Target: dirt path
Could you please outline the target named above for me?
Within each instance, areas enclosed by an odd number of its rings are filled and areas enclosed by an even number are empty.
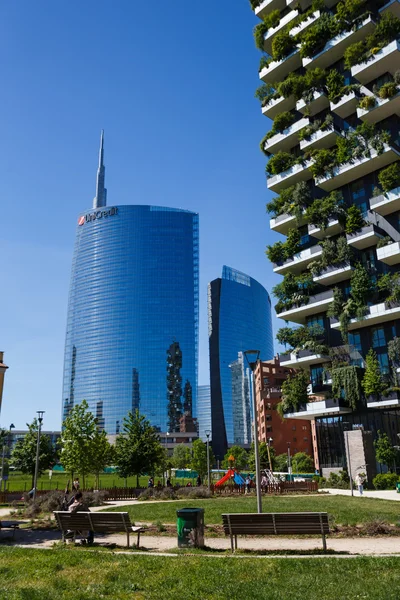
[[[327,543],[328,549],[338,552],[345,552],[353,554],[372,555],[385,555],[400,554],[400,537],[377,537],[337,538],[327,536]],[[303,551],[323,548],[321,541],[317,538],[298,538],[266,537],[254,538],[238,537],[238,548],[258,551],[289,550],[287,551],[299,550]],[[17,531],[13,541],[7,535],[6,529],[0,535],[6,543],[28,548],[51,548],[54,543],[60,541],[62,535],[56,530],[40,530],[22,529]],[[156,552],[167,552],[177,547],[177,536],[156,536],[141,534],[141,547],[147,551]],[[95,541],[100,545],[107,544],[116,544],[122,548],[126,547],[126,535],[96,535]],[[230,549],[230,538],[220,538],[208,537],[205,541],[206,546],[213,549],[226,550]],[[136,536],[132,534],[131,539],[133,545],[136,541]]]

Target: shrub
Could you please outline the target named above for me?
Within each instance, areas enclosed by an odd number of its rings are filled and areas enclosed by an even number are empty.
[[[295,49],[296,45],[293,37],[290,36],[288,31],[282,31],[277,33],[272,42],[272,48],[271,53],[274,60],[277,61],[281,60],[288,56]]]
[[[353,44],[346,49],[344,53],[345,69],[351,69],[351,67],[362,62],[366,59],[366,52],[367,52],[365,44],[362,40]]]
[[[380,184],[384,192],[388,192],[393,189],[400,185],[400,162],[395,162],[383,170],[379,173],[378,178]]]
[[[314,178],[322,177],[332,172],[336,164],[336,154],[334,150],[320,149],[322,150],[316,150],[312,153],[312,157],[313,163],[310,167],[310,170]]]
[[[174,500],[178,498],[177,494],[173,488],[166,488],[159,490],[156,488],[148,488],[140,493],[137,499],[141,501],[146,501],[150,499],[159,500]]]
[[[329,72],[326,82],[328,93],[328,98],[332,101],[338,97],[339,97],[344,85],[345,80],[343,75],[334,69]]]
[[[279,174],[285,171],[295,164],[296,160],[295,156],[290,153],[281,151],[271,157],[268,162],[266,166],[266,171],[268,175],[274,175]]]
[[[270,63],[273,62],[273,58],[267,55],[263,55],[260,60],[259,67],[259,72],[261,72],[264,68],[268,68]]]
[[[370,51],[376,47],[381,48],[397,38],[400,33],[400,19],[391,13],[389,12],[383,14],[376,27],[373,33],[366,38],[366,43]]]
[[[397,94],[398,90],[397,86],[395,82],[387,82],[381,86],[379,90],[379,96],[381,99],[385,99],[390,98]]]
[[[385,236],[381,238],[380,238],[377,243],[377,247],[378,249],[386,246],[391,243],[392,243],[392,240],[390,236]]]
[[[296,100],[300,100],[302,98],[303,94],[307,88],[307,82],[304,76],[292,73],[283,81],[278,85],[279,94],[285,98],[288,98],[293,95]]]
[[[375,96],[364,96],[360,101],[358,107],[364,110],[369,110],[374,107],[375,107],[376,103],[376,99]]]
[[[385,474],[379,474],[375,476],[372,482],[375,489],[380,490],[395,489],[396,485],[399,480],[398,474],[392,473],[387,473]]]
[[[361,211],[359,207],[355,205],[351,205],[347,211],[347,215],[345,228],[346,234],[352,234],[358,231],[364,226],[365,222],[362,216]]]
[[[255,97],[260,101],[262,107],[267,106],[273,99],[278,97],[279,95],[271,84],[265,83],[258,87],[255,93]]]
[[[185,487],[179,488],[176,492],[179,498],[187,498],[196,499],[207,498],[211,498],[212,496],[211,492],[209,492],[207,487]]]
[[[328,13],[323,13],[314,25],[308,28],[301,36],[301,41],[300,56],[303,58],[312,57],[322,49],[328,41],[338,33],[338,22],[334,16]]]
[[[266,254],[270,262],[278,264],[284,262],[285,258],[285,250],[283,242],[279,241],[272,245],[268,245],[266,250]]]
[[[294,114],[288,111],[277,114],[274,120],[272,129],[274,133],[281,133],[285,130],[291,125],[292,125],[296,118]]]

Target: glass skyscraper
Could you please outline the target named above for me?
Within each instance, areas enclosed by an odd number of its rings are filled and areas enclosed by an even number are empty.
[[[270,360],[273,356],[273,341],[271,315],[271,302],[268,293],[262,285],[247,275],[224,265],[221,277],[209,283],[208,292],[209,343],[210,357],[211,406],[212,422],[212,441],[214,452],[217,458],[222,459],[229,445],[250,443],[249,420],[250,409],[249,378],[241,353],[249,349],[260,349],[260,360]]]
[[[197,405],[197,419],[199,430],[199,438],[206,442],[207,438],[206,431],[211,431],[211,391],[209,385],[202,385],[198,386]]]
[[[161,431],[179,431],[179,419],[187,406],[195,412],[197,395],[198,308],[198,215],[185,210],[152,206],[129,205],[107,207],[105,199],[103,153],[101,149],[98,183],[93,210],[86,211],[78,218],[68,309],[63,388],[63,419],[74,405],[85,399],[101,427],[111,434],[118,433],[128,412],[137,408]]]

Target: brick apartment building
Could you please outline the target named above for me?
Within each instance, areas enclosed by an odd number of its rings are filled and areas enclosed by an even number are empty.
[[[259,437],[260,442],[267,442],[269,438],[273,439],[271,446],[275,449],[276,455],[287,453],[289,443],[292,456],[299,451],[313,456],[313,449],[311,425],[309,420],[289,419],[282,420],[276,408],[281,399],[281,384],[293,370],[280,366],[279,359],[276,357],[269,361],[260,361],[255,369],[256,399]]]

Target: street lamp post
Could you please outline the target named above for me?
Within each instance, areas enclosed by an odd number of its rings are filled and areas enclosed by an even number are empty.
[[[36,494],[37,482],[39,467],[40,445],[41,428],[45,411],[37,411],[38,417],[38,431],[37,440],[36,459],[34,479],[33,496],[33,500],[37,499],[36,498]]]
[[[273,473],[271,458],[270,451],[270,446],[273,441],[273,438],[271,437],[269,437],[268,440],[267,448],[268,456],[270,470],[271,472],[271,476]]]
[[[5,439],[3,440],[2,455],[1,478],[0,483],[0,493],[2,488],[3,483],[4,481],[4,491],[6,491],[6,484],[4,480],[5,457],[5,453],[6,449]],[[8,431],[7,436],[7,441],[10,434],[11,430],[15,428],[14,424],[11,424]]]
[[[207,446],[207,474],[208,488],[208,492],[210,492],[210,468],[209,449],[209,441],[211,433],[211,431],[210,430],[206,430],[205,433],[207,440],[206,442]]]
[[[248,350],[244,352],[247,362],[252,372],[253,382],[253,392],[252,396],[254,431],[254,448],[255,456],[256,478],[257,511],[258,513],[262,513],[261,479],[260,478],[260,464],[259,449],[258,428],[257,416],[256,395],[255,370],[259,360],[260,350]],[[253,357],[253,360],[250,358]]]
[[[165,461],[166,461],[164,466],[165,466],[163,473],[163,486],[165,486],[165,477],[167,469],[168,461],[168,441],[169,431],[167,431],[166,434],[164,447]]]
[[[288,442],[288,452],[287,450],[288,456],[288,467],[289,479],[289,483],[291,480],[291,461],[290,446],[290,442]]]

